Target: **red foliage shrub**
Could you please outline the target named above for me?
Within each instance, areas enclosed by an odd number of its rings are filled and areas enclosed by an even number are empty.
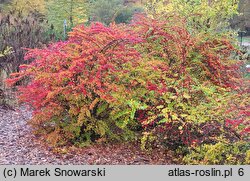
[[[145,132],[151,132],[164,138],[165,142],[189,146],[211,140],[214,134],[210,135],[205,128],[218,124],[215,135],[223,134],[222,127],[224,120],[234,118],[235,108],[227,115],[228,104],[236,103],[231,99],[236,95],[240,98],[241,85],[243,80],[239,71],[240,63],[230,59],[231,53],[236,50],[224,36],[212,37],[207,34],[194,35],[188,32],[186,22],[178,17],[168,17],[153,19],[141,15],[136,17],[131,25],[111,25],[107,27],[99,23],[92,24],[90,27],[78,26],[69,35],[69,40],[65,42],[59,42],[51,45],[45,49],[34,49],[27,52],[26,59],[35,59],[32,64],[22,66],[22,71],[13,75],[9,82],[10,84],[25,77],[29,77],[30,81],[27,85],[19,87],[20,100],[29,104],[35,109],[32,124],[43,127],[56,138],[55,134],[60,136],[54,142],[58,140],[79,140],[86,141],[109,137],[116,137],[122,133],[129,139],[129,134],[134,133],[138,127]],[[244,132],[248,130],[249,121],[244,128]],[[241,119],[245,119],[244,115]]]
[[[102,119],[98,113],[97,106],[103,106],[107,103],[111,104],[117,100],[111,95],[118,91],[122,94],[128,94],[132,83],[120,80],[119,74],[127,74],[130,66],[137,66],[141,56],[133,46],[133,45],[141,41],[123,26],[113,25],[106,27],[98,22],[88,27],[80,26],[75,28],[69,35],[69,40],[65,42],[60,42],[52,44],[47,48],[43,49],[30,49],[25,58],[35,60],[29,65],[22,65],[20,72],[12,75],[12,79],[7,80],[10,85],[23,78],[27,78],[31,81],[26,85],[19,87],[19,97],[21,101],[31,105],[34,110],[34,115],[32,120],[32,124],[42,127],[48,124],[44,123],[55,122],[54,132],[61,128],[63,124],[76,126],[70,130],[78,129],[77,133],[74,132],[75,136],[67,134],[68,137],[79,137],[82,132],[88,132],[93,129],[101,122],[92,124],[88,122],[91,118]],[[99,135],[105,135],[106,124],[104,119],[97,131]]]

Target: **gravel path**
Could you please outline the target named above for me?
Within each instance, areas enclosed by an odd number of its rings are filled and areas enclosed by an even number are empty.
[[[73,147],[63,148],[64,151],[55,149],[47,146],[32,134],[31,127],[27,124],[27,120],[32,117],[30,112],[22,106],[15,110],[7,110],[0,108],[0,164],[38,165],[52,164],[63,165],[102,164],[173,164],[171,154],[166,156],[164,153],[157,150],[150,156],[146,153],[144,153],[140,150],[138,145],[129,144],[107,145],[97,145],[86,148],[79,148]]]

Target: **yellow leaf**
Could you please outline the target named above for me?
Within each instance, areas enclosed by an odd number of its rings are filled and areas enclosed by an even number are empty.
[[[174,113],[174,114],[171,115],[173,120],[179,120],[178,115]]]
[[[93,110],[93,109],[98,102],[99,100],[99,98],[97,98],[90,104],[89,109],[92,110]]]
[[[189,94],[185,93],[184,93],[183,97],[187,99],[190,99],[191,97]]]
[[[156,107],[157,109],[161,109],[165,106],[161,105]]]
[[[184,128],[181,126],[179,126],[178,129],[181,130]]]
[[[189,115],[185,114],[181,114],[180,116],[183,118],[187,117]]]
[[[91,118],[91,112],[88,110],[86,110],[86,116],[90,118]]]

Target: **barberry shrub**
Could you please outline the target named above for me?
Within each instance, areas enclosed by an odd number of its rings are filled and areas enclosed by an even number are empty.
[[[69,142],[79,142],[90,143],[91,141],[104,140],[107,138],[118,139],[123,136],[127,139],[134,134],[124,127],[122,122],[117,119],[123,115],[117,115],[116,107],[123,103],[116,99],[116,94],[123,95],[129,94],[131,83],[127,80],[121,80],[120,75],[127,75],[131,67],[136,67],[140,58],[140,54],[133,46],[141,40],[133,36],[133,32],[127,31],[125,26],[112,25],[106,27],[100,23],[95,23],[88,27],[80,26],[75,28],[69,35],[69,41],[55,43],[44,49],[30,49],[26,55],[25,59],[35,59],[30,65],[22,65],[20,73],[12,74],[12,78],[8,82],[11,84],[21,79],[25,78],[30,80],[29,84],[19,87],[20,101],[27,103],[34,109],[34,113],[31,124],[38,128],[39,133],[46,133],[49,141],[54,144],[63,144]]]
[[[247,139],[249,132],[249,113],[247,109],[248,100],[246,84],[240,71],[241,63],[231,59],[232,52],[237,51],[228,38],[222,35],[212,36],[208,33],[191,34],[188,30],[186,21],[181,18],[168,16],[151,18],[138,14],[130,25],[118,25],[112,24],[108,27],[96,22],[89,27],[80,26],[75,28],[69,35],[68,41],[51,44],[48,48],[29,50],[25,59],[34,59],[33,63],[21,66],[21,72],[12,75],[8,82],[12,84],[21,79],[28,77],[30,81],[28,84],[19,87],[20,100],[32,106],[34,113],[31,123],[53,143],[82,142],[87,143],[112,139],[123,139],[128,140],[135,139],[142,135],[142,148],[150,147],[150,142],[161,144],[174,149],[181,147],[193,147],[203,144],[215,144],[220,142],[220,137],[224,137],[230,141]]]
[[[191,34],[187,29],[186,21],[175,17],[167,16],[160,18],[151,19],[147,17],[139,16],[133,22],[132,27],[144,41],[138,47],[143,60],[140,66],[140,72],[135,80],[137,89],[135,92],[140,92],[140,96],[134,96],[139,105],[143,105],[144,109],[137,109],[137,120],[141,123],[144,128],[144,136],[143,140],[148,141],[147,137],[152,140],[152,136],[162,144],[175,149],[181,146],[186,146],[191,147],[202,144],[219,142],[219,136],[227,137],[230,141],[235,140],[248,139],[249,133],[249,113],[247,109],[249,102],[248,89],[248,82],[244,79],[240,69],[243,63],[232,59],[232,53],[237,51],[234,47],[232,41],[222,34],[214,37],[207,33]]]
[[[199,147],[194,148],[190,153],[183,158],[184,163],[189,164],[195,164],[195,165],[200,164],[221,165],[225,165],[223,164],[230,165],[249,164],[249,154],[250,146],[249,142],[241,142],[243,141],[233,143],[229,143],[225,140],[221,140],[221,141],[215,144],[205,144]]]

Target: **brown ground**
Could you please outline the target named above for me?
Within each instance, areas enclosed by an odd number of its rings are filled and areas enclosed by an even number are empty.
[[[112,165],[117,164],[155,164],[176,164],[173,160],[173,153],[164,151],[159,149],[154,149],[151,154],[141,151],[139,144],[123,143],[125,144],[109,144],[95,145],[83,148],[77,148],[73,146],[61,148],[54,148],[47,146],[38,138],[33,135],[27,121],[31,116],[31,112],[26,110],[22,105],[21,107],[15,110],[7,110],[0,107],[0,164],[42,165],[49,164],[69,165],[94,164],[108,164]]]

